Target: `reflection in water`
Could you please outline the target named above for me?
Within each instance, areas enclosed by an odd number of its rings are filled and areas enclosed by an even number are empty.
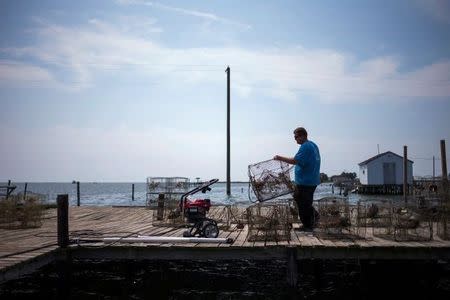
[[[106,261],[84,260],[71,263],[54,263],[43,268],[37,272],[21,279],[8,282],[0,286],[0,299],[35,299],[39,298],[54,299],[274,299],[286,298],[299,299],[374,299],[400,297],[397,299],[448,299],[450,291],[450,270],[448,262],[426,261],[417,262],[405,261],[380,261],[376,262],[358,261],[303,260],[299,264],[299,282],[296,288],[289,289],[286,279],[286,261],[281,260],[263,261],[238,260],[214,261]]]

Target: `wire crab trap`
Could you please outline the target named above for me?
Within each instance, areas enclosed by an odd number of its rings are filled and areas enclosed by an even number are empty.
[[[147,190],[146,197],[146,202],[148,206],[153,207],[157,204],[157,201],[160,194],[164,194],[166,198],[176,198],[187,192],[189,190],[190,184],[189,178],[181,177],[148,177],[146,185]]]
[[[450,209],[448,205],[443,205],[445,206],[441,206],[438,216],[437,227],[437,235],[440,239],[445,240],[450,240]]]
[[[441,199],[437,197],[431,197],[419,196],[414,199],[417,208],[417,212],[421,215],[422,220],[432,222],[438,222],[440,214],[442,210]]]
[[[361,225],[372,229],[373,236],[382,237],[384,238],[392,236],[392,200],[388,199],[373,199],[369,200],[361,201],[358,212],[357,217]]]
[[[360,221],[357,217],[357,212],[362,208],[361,204],[355,208],[351,208],[349,204],[348,199],[336,197],[325,197],[317,201],[319,217],[318,232],[324,234],[339,238],[358,237],[362,238],[365,237],[365,226],[361,226]],[[351,223],[353,219],[354,223]]]
[[[185,221],[179,209],[180,205],[180,200],[173,198],[165,198],[163,193],[157,200],[155,209],[153,211],[153,217],[152,222],[153,226],[164,226],[171,227],[184,225]]]
[[[432,223],[431,216],[426,213],[424,207],[420,208],[415,201],[408,203],[395,203],[391,200],[384,200],[370,201],[367,207],[366,216],[367,217],[366,221],[369,227],[372,227],[373,235],[377,237],[399,241],[427,241],[432,239]]]
[[[215,209],[214,219],[216,220],[220,229],[225,230],[230,229],[231,225],[236,224],[236,229],[242,229],[247,222],[246,210],[240,209],[237,205],[233,204],[234,205],[227,205],[221,206]]]
[[[351,231],[351,234],[364,239],[367,237],[367,227],[366,218],[361,218],[360,216],[365,214],[367,210],[367,205],[365,201],[359,200],[356,204],[356,205],[351,207],[350,212],[350,217],[352,226],[350,227]]]
[[[406,204],[394,206],[393,210],[392,227],[393,236],[396,241],[428,241],[432,239],[433,232],[432,227],[433,223],[428,214],[423,214],[423,209],[418,208],[414,203],[412,204]]]
[[[257,199],[257,201],[262,202],[276,198],[293,192],[293,185],[290,176],[290,172],[293,167],[284,162],[271,159],[248,166],[249,185],[250,185]],[[249,191],[249,197],[251,200],[250,193],[250,188]]]
[[[437,233],[438,237],[444,240],[450,240],[450,190],[447,186],[446,189],[442,189],[440,196],[440,210],[437,225]]]
[[[34,228],[41,227],[43,223],[43,218],[45,213],[44,208],[39,197],[35,196],[27,196],[25,200],[22,196],[16,195],[12,195],[5,199],[0,199],[0,228],[12,229],[23,228]]]
[[[264,204],[258,203],[247,207],[246,211],[248,226],[248,241],[290,241],[290,232],[292,228],[292,217],[289,205],[285,204]]]

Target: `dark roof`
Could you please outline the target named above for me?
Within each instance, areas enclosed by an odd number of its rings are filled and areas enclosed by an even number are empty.
[[[373,158],[370,158],[358,164],[359,165],[363,165],[369,163],[369,162],[378,158],[387,154],[392,154],[398,157],[403,158],[403,157],[397,154],[390,151],[389,151],[382,153],[372,157]],[[408,159],[409,162],[413,163],[414,162]]]

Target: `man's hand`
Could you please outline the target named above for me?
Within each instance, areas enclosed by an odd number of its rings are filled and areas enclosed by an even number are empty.
[[[297,163],[294,158],[285,157],[277,155],[276,155],[272,158],[275,160],[281,161],[291,164],[295,165]]]

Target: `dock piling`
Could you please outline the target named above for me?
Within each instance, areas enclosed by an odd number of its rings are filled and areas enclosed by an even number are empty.
[[[69,236],[68,213],[68,201],[69,197],[68,194],[61,194],[57,196],[57,235],[58,245],[62,248],[66,248],[69,243]]]
[[[81,182],[77,181],[77,206],[80,206],[80,183]]]
[[[132,201],[134,201],[134,198],[135,186],[133,182],[132,187]]]
[[[165,194],[162,194],[162,193],[158,195],[157,210],[157,220],[159,221],[163,220],[164,214],[164,202]]]
[[[25,183],[23,197],[24,202],[26,200],[27,188],[27,183]]]
[[[289,287],[296,287],[296,286],[298,282],[298,269],[297,256],[297,252],[295,247],[288,247],[287,250],[287,280]]]
[[[443,193],[444,195],[448,195],[448,175],[447,170],[446,153],[445,140],[441,140],[440,142],[441,158],[442,177]]]
[[[408,165],[407,152],[407,147],[405,144],[404,148],[403,163],[403,198],[406,205],[407,201],[408,185],[408,177],[407,179],[408,174],[407,169]]]
[[[7,188],[6,199],[10,198],[9,197],[9,191]],[[8,185],[7,183],[8,189],[11,184],[11,180],[8,180]]]

